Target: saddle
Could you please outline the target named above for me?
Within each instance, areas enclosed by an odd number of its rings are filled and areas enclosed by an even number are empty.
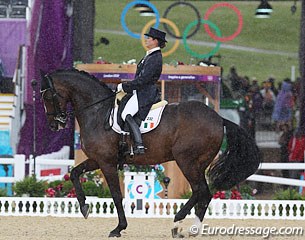
[[[109,123],[111,127],[112,125],[112,130],[120,134],[121,138],[119,142],[118,150],[118,169],[121,170],[123,169],[123,166],[126,161],[126,157],[128,156],[133,159],[134,155],[132,150],[133,148],[128,146],[127,140],[127,136],[130,136],[129,130],[124,128],[123,130],[118,122],[118,117],[119,105],[117,104],[127,93],[121,92],[117,94],[115,101],[115,105],[111,112],[111,116],[109,119]],[[165,107],[168,103],[166,100],[162,100],[152,105],[152,106],[147,116],[143,122],[141,119],[136,119],[140,128],[142,134],[149,132],[156,128],[159,125],[163,111]]]

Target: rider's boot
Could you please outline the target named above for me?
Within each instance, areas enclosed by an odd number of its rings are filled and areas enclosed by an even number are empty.
[[[132,133],[135,146],[134,150],[134,154],[138,155],[140,154],[144,154],[145,152],[145,148],[143,144],[141,133],[139,127],[133,117],[130,114],[126,116],[126,119],[125,119],[128,124],[129,128]]]

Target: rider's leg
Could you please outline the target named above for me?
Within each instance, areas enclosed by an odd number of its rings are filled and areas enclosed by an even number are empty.
[[[143,143],[141,133],[139,127],[136,122],[130,114],[126,116],[126,122],[128,123],[130,131],[132,131],[134,140],[135,147],[134,152],[136,154],[144,154],[145,151],[143,150],[145,149]]]
[[[133,117],[138,111],[138,104],[137,95],[135,92],[133,95],[128,101],[122,113],[122,119],[127,123],[129,127],[131,132],[132,132],[133,138],[135,145],[134,153],[137,154],[144,154],[144,148],[141,133],[139,127]]]

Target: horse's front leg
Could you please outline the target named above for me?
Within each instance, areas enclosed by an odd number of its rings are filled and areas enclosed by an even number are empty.
[[[90,159],[89,158],[72,169],[70,177],[71,180],[75,189],[76,194],[78,201],[80,205],[80,210],[86,220],[89,214],[89,204],[85,204],[85,202],[86,198],[81,185],[79,178],[83,173],[94,170],[99,169],[99,165],[94,161]]]
[[[112,195],[113,200],[117,210],[119,222],[117,227],[113,230],[110,232],[109,237],[120,237],[121,235],[121,231],[127,228],[127,222],[124,211],[122,201],[123,200],[122,195],[120,188],[119,179],[116,165],[104,164],[103,163],[102,170]]]

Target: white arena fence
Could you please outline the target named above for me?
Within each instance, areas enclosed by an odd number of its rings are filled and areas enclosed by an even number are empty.
[[[214,219],[271,219],[294,220],[305,220],[304,212],[305,210],[305,201],[299,201],[263,200],[229,200],[213,199],[210,204],[206,213],[205,218]],[[76,198],[54,198],[2,197],[0,200],[0,216],[32,216],[73,217],[83,217],[79,209],[79,205]],[[145,208],[142,213],[132,214],[133,203],[124,200],[124,206],[127,217],[142,218],[174,218],[175,213],[177,213],[186,202],[186,199],[156,199],[152,201],[145,201]],[[117,217],[116,209],[111,198],[104,198],[88,197],[87,201],[90,205],[90,217]],[[193,218],[195,210],[193,209],[186,217]],[[148,209],[153,207],[153,212]]]
[[[293,186],[296,186],[305,187],[305,181],[303,180],[294,179],[288,178],[278,177],[261,175],[257,174],[253,174],[246,180],[261,182],[277,184]],[[305,173],[305,163],[261,163],[258,169],[259,170],[287,170],[294,171],[299,170],[297,171],[303,170]]]
[[[0,177],[0,183],[14,183],[21,180],[25,177],[25,155],[14,155],[13,157],[9,158],[8,157],[4,158],[0,158],[0,165],[5,164],[14,166],[13,167],[13,176],[10,176]]]
[[[39,156],[35,158],[36,166],[36,177],[41,180],[45,180],[52,181],[62,179],[65,173],[66,173],[74,166],[75,162],[73,159],[67,159],[67,151],[65,147],[57,153],[44,155],[45,156]],[[17,181],[22,180],[25,176],[25,164],[29,164],[30,173],[34,173],[34,158],[31,156],[29,160],[26,160],[24,155],[14,155],[13,158],[0,158],[0,164],[9,164],[13,165],[13,177],[0,177],[0,183],[13,183]],[[255,174],[251,176],[246,180],[254,181],[295,186],[305,187],[305,180],[292,179],[279,177],[268,176]],[[305,163],[261,163],[258,170],[289,170],[293,171],[298,170],[305,170]],[[57,175],[41,176],[41,170],[49,168],[60,168],[60,174]]]

